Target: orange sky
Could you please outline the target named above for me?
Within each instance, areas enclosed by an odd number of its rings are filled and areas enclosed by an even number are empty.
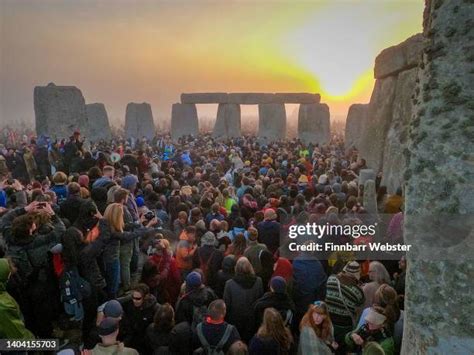
[[[329,103],[332,119],[345,119],[349,104],[368,101],[373,87],[373,64],[375,57],[382,49],[400,42],[421,30],[423,1],[288,1],[201,1],[197,0],[157,1],[102,1],[0,0],[0,122],[33,121],[33,86],[54,82],[58,85],[74,85],[81,89],[87,103],[104,102],[112,122],[123,123],[127,102],[151,102],[156,123],[169,118],[172,103],[178,102],[180,92],[320,92],[323,102]],[[216,106],[203,106],[198,107],[200,115],[215,115]],[[255,114],[256,107],[243,109],[243,114]]]

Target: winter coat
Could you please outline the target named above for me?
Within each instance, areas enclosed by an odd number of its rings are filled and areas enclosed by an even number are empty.
[[[120,330],[124,340],[124,344],[127,346],[135,349],[141,353],[149,353],[150,348],[147,340],[146,333],[147,328],[153,321],[154,315],[160,306],[153,295],[147,295],[145,298],[141,307],[135,307],[131,298],[122,304],[123,310],[123,317],[120,323]]]
[[[184,294],[178,301],[176,305],[176,310],[175,319],[177,323],[185,321],[191,324],[193,321],[194,308],[197,307],[207,306],[213,301],[217,298],[213,290],[208,287],[203,287],[196,289],[192,290]]]
[[[174,305],[179,295],[181,282],[181,276],[174,257],[169,254],[161,255],[153,254],[149,259],[149,261],[156,265],[159,273],[157,279],[158,283],[157,287],[160,298],[169,303]]]
[[[322,300],[325,296],[325,285],[327,278],[322,265],[319,260],[307,256],[302,257],[297,257],[293,263],[293,298],[296,303],[297,312],[303,314],[306,312],[308,304],[312,303],[316,300]]]
[[[216,282],[216,276],[219,269],[222,263],[224,257],[222,251],[219,250],[212,246],[206,245],[198,248],[193,256],[193,268],[199,268],[203,271],[204,275],[204,283],[213,289],[215,288]]]
[[[295,311],[295,305],[293,301],[287,293],[283,293],[267,292],[261,298],[256,301],[254,308],[256,320],[256,324],[259,325],[262,323],[264,310],[268,308],[275,308],[281,314],[283,321],[290,321]]]
[[[218,271],[216,278],[216,285],[214,289],[218,297],[222,299],[225,286],[225,283],[233,277],[234,277],[234,271],[236,260],[233,255],[229,255],[224,258],[222,264],[222,269]]]
[[[258,232],[258,242],[265,244],[271,253],[274,254],[277,249],[279,248],[280,244],[280,224],[275,221],[271,221],[267,220],[267,221],[260,222],[257,226]]]
[[[254,269],[255,273],[257,273],[261,272],[262,268],[262,266],[260,260],[259,255],[262,250],[268,250],[266,245],[261,243],[259,243],[256,241],[248,241],[248,246],[244,252],[244,256],[248,258]]]
[[[70,195],[66,200],[59,204],[60,208],[60,212],[62,217],[67,218],[70,223],[70,224],[74,224],[79,214],[79,210],[81,205],[84,201],[80,196],[76,195]]]
[[[236,326],[243,340],[248,341],[255,332],[256,328],[253,309],[254,304],[263,294],[263,287],[261,278],[251,275],[236,275],[235,277],[227,281],[224,290],[223,298],[226,304],[227,310],[226,320],[231,324]]]

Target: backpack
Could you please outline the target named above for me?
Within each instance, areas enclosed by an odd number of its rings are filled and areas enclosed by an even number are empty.
[[[230,337],[233,329],[233,325],[227,324],[225,331],[222,337],[218,343],[214,346],[210,345],[203,333],[202,328],[203,323],[199,323],[196,329],[198,337],[200,342],[202,346],[193,353],[195,354],[218,355],[225,355],[223,349]]]

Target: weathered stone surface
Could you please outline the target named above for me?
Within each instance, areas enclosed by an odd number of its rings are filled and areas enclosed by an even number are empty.
[[[171,126],[171,136],[173,140],[176,140],[183,136],[188,135],[192,135],[196,136],[199,132],[199,125],[197,111],[195,104],[186,104],[176,103],[172,105]]]
[[[405,41],[397,45],[385,49],[375,58],[374,77],[377,79],[382,79],[392,75],[395,75],[400,72],[417,66],[421,58],[423,47],[423,38],[420,33],[409,38]]]
[[[274,103],[275,98],[274,94],[270,93],[228,93],[228,103],[239,104],[267,104]]]
[[[139,139],[143,137],[150,139],[154,137],[155,133],[155,129],[153,117],[151,108],[150,104],[146,103],[129,103],[126,109],[125,128],[125,132],[126,138],[133,137]]]
[[[408,145],[408,130],[413,108],[412,99],[416,85],[417,67],[407,71],[401,72],[398,76],[393,107],[393,111],[392,118],[385,142],[385,146],[383,158],[383,175],[381,185],[386,186],[389,194],[395,194],[397,188],[402,186],[403,182],[403,176],[406,166],[406,159],[403,154]]]
[[[218,138],[232,138],[241,136],[241,112],[240,105],[236,104],[219,104],[218,108],[216,121],[213,132],[213,137]]]
[[[304,93],[274,93],[274,102],[277,103],[300,104],[316,104],[320,103],[320,94]]]
[[[34,88],[34,104],[36,127],[37,134],[40,135],[44,134],[53,138],[66,138],[72,135],[74,129],[79,129],[83,135],[88,135],[88,125],[86,111],[85,101],[81,91],[77,87],[71,86],[56,86],[53,82],[44,87],[38,86]]]
[[[373,169],[361,169],[359,173],[359,176],[358,181],[359,185],[365,185],[365,182],[368,180],[375,180],[376,176],[376,175]]]
[[[88,128],[89,133],[88,140],[95,142],[102,139],[107,140],[112,139],[112,133],[110,128],[108,116],[104,105],[105,104],[99,103],[86,104],[86,111],[88,120],[89,130]]]
[[[198,104],[209,104],[228,103],[228,93],[182,93],[181,96],[181,103]]]
[[[286,138],[286,113],[284,104],[261,104],[258,106],[259,110],[259,123],[258,136],[262,139],[268,141],[278,140]]]
[[[364,185],[363,204],[364,207],[367,212],[371,214],[376,214],[377,212],[377,197],[375,181],[370,179],[365,181]]]
[[[406,282],[403,344],[401,354],[474,354],[474,324],[472,320],[472,304],[470,295],[474,294],[474,260],[474,229],[472,225],[474,210],[474,165],[470,159],[474,154],[474,128],[473,115],[474,89],[472,77],[474,38],[474,27],[472,23],[474,2],[459,0],[427,1],[424,16],[424,33],[430,43],[420,68],[419,83],[415,115],[410,124],[409,162],[406,174],[407,180],[404,227],[405,244],[412,244],[411,252],[407,254],[408,262]],[[447,229],[449,221],[455,222]]]
[[[368,111],[367,122],[361,136],[359,151],[362,158],[366,159],[368,167],[373,169],[377,172],[382,170],[383,155],[387,133],[392,117],[392,109],[397,80],[394,76],[383,79],[377,79],[374,88],[369,105]]]
[[[302,140],[306,144],[310,143],[324,145],[330,141],[330,114],[328,105],[324,104],[301,104],[299,109],[298,120],[298,138]]]
[[[352,104],[349,108],[345,129],[345,145],[346,149],[354,148],[358,148],[364,130],[367,123],[368,109],[369,104]]]

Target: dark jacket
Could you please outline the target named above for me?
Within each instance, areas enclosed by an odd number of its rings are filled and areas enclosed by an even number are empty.
[[[133,348],[142,353],[149,353],[151,349],[146,336],[148,327],[153,321],[154,315],[160,306],[153,295],[148,295],[145,299],[141,307],[135,307],[131,298],[122,304],[123,308],[123,317],[120,323],[120,328],[124,341],[125,346]]]
[[[222,264],[222,269],[217,272],[216,279],[216,284],[214,289],[218,297],[222,298],[223,296],[225,285],[227,281],[234,277],[234,270],[236,262],[233,254],[228,256],[224,257]]]
[[[218,324],[209,323],[205,321],[200,324],[202,324],[202,332],[208,343],[212,346],[216,346],[220,341],[223,337],[227,327],[228,326],[232,327],[231,333],[222,350],[226,353],[232,344],[237,341],[241,339],[238,330],[234,326],[229,324],[225,322]],[[196,331],[193,334],[193,342],[195,349],[202,346]]]
[[[258,242],[265,244],[271,253],[274,254],[277,249],[279,248],[280,244],[280,224],[275,221],[264,221],[257,224],[258,234]]]
[[[236,275],[235,277],[227,281],[225,286],[223,298],[227,307],[227,311],[226,320],[231,324],[235,325],[237,328],[244,341],[248,341],[255,332],[256,328],[254,317],[253,305],[263,294],[262,280],[258,277],[250,275]]]
[[[77,195],[69,195],[67,199],[61,203],[60,204],[60,212],[62,217],[67,218],[70,223],[70,224],[74,224],[79,214],[79,210],[81,205],[84,201],[84,199],[83,199]]]
[[[193,320],[194,307],[208,306],[211,302],[217,298],[213,290],[208,287],[204,287],[185,293],[178,301],[176,307],[176,312],[175,319],[177,323],[185,321],[189,322],[191,324]]]
[[[282,316],[284,323],[287,319],[287,315],[291,317],[295,310],[295,306],[293,301],[287,293],[283,293],[267,292],[261,298],[256,301],[254,308],[257,326],[261,325],[263,318],[263,314],[266,308],[274,308],[279,311]],[[290,311],[290,314],[287,313]]]
[[[295,300],[298,313],[303,314],[307,311],[307,305],[312,303],[316,300],[324,300],[326,292],[326,283],[327,277],[320,261],[314,258],[310,258],[309,256],[304,256],[302,257],[297,257],[293,263],[293,299]]]

